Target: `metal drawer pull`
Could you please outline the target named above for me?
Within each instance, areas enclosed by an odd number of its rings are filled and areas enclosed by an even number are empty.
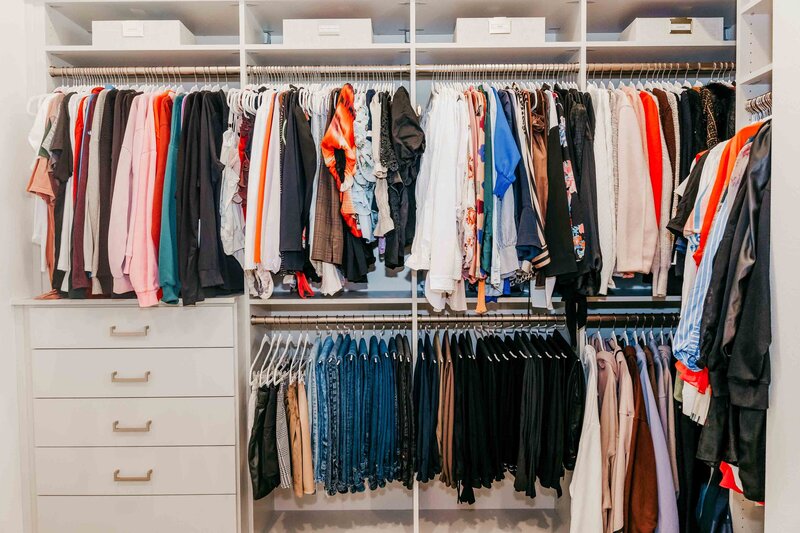
[[[148,432],[151,430],[152,420],[148,420],[145,425],[146,426],[140,427],[119,427],[119,420],[113,422],[113,432]]]
[[[135,331],[118,331],[116,326],[110,326],[110,335],[113,337],[143,337],[148,335],[150,327],[149,325],[145,325],[141,330]]]
[[[117,370],[111,373],[111,381],[115,383],[145,383],[149,382],[149,378],[151,374],[151,371],[147,370],[142,377],[129,377],[131,378],[119,377]]]
[[[114,471],[114,482],[150,482],[152,478],[153,469],[148,469],[146,476],[120,476],[120,470],[118,469]]]

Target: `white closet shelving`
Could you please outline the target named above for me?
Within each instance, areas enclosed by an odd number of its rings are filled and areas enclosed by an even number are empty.
[[[40,93],[57,86],[57,80],[45,79],[46,66],[239,66],[241,82],[247,82],[247,65],[330,65],[385,64],[410,65],[409,88],[413,100],[424,106],[430,85],[419,80],[415,66],[457,63],[577,63],[579,84],[586,83],[588,63],[740,61],[739,78],[754,87],[771,78],[763,47],[750,62],[737,53],[735,32],[752,39],[743,22],[750,19],[756,26],[771,8],[772,0],[751,0],[737,12],[735,0],[696,0],[680,2],[665,0],[174,0],[163,1],[71,0],[44,0],[30,5],[31,48],[37,51],[35,61],[43,71],[36,87]],[[541,490],[535,501],[514,493],[507,478],[502,487],[478,491],[475,507],[457,506],[455,493],[436,482],[410,492],[396,485],[374,492],[327,497],[321,493],[299,501],[283,489],[254,504],[249,501],[249,482],[245,474],[240,489],[244,497],[242,531],[288,531],[300,529],[410,531],[430,531],[445,525],[465,531],[519,528],[542,531],[567,531],[569,522],[568,478],[564,480],[565,495],[558,501],[552,491]],[[352,314],[424,312],[427,308],[410,271],[388,276],[379,262],[367,285],[337,297],[300,300],[294,295],[276,293],[270,301],[250,300],[239,311],[240,315],[333,313]],[[181,20],[196,37],[196,44],[166,49],[111,50],[92,46],[91,25],[93,20]],[[620,33],[635,17],[704,16],[725,17],[726,40],[689,46],[663,42],[638,43],[620,40]],[[495,16],[546,17],[546,41],[523,46],[465,46],[454,42],[455,23],[458,17],[491,17]],[[319,47],[291,46],[283,43],[283,20],[290,18],[372,18],[373,43],[367,46]],[[675,298],[625,297],[609,296],[592,302],[609,306],[650,307],[675,303]],[[257,346],[262,331],[243,322],[239,326],[242,346]],[[493,307],[519,311],[527,308],[527,298],[510,298]],[[240,391],[246,388],[240,376]]]
[[[745,107],[747,100],[769,92],[772,88],[773,60],[773,37],[772,33],[773,19],[773,0],[738,0],[737,15],[737,25],[740,43],[737,54],[737,126],[741,127],[751,121]]]

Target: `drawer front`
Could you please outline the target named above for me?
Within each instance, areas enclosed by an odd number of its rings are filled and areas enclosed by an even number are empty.
[[[37,494],[42,495],[167,495],[192,494],[236,494],[236,474],[235,446],[214,446],[209,447],[137,447],[99,448],[36,448],[37,480]]]
[[[155,349],[117,349],[32,350],[32,379],[35,398],[157,397],[233,396],[235,383],[234,354],[232,348],[218,348],[172,349],[159,348]]]
[[[34,399],[34,426],[36,446],[52,447],[91,446],[170,446],[193,445],[235,445],[235,399],[231,398],[142,398],[124,399],[120,398],[104,399]]]
[[[234,533],[237,528],[235,495],[215,495],[210,496],[45,496],[37,498],[39,533],[208,533]]]
[[[31,343],[32,348],[122,348],[145,347],[232,347],[234,338],[233,307],[210,307],[201,306],[197,307],[160,307],[147,309],[111,307],[87,308],[34,308],[29,311],[32,330]]]

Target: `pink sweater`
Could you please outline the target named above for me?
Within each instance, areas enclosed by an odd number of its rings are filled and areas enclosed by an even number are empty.
[[[130,111],[130,116],[126,126],[115,176],[115,181],[109,222],[108,243],[108,250],[110,270],[114,279],[113,292],[119,294],[129,292],[133,290],[128,274],[129,270],[126,261],[129,230],[131,223],[132,207],[135,203],[136,190],[134,186],[135,180],[134,162],[138,166],[138,158],[132,157],[138,147],[142,144],[138,138],[140,132],[137,128],[140,114],[145,112],[146,97],[138,96],[133,99]]]
[[[144,113],[140,112],[137,118],[144,116],[144,120],[137,126],[137,137],[141,139],[141,148],[138,154],[134,150],[133,157],[138,159],[135,178],[136,204],[132,206],[128,238],[129,250],[126,251],[126,263],[129,267],[130,280],[141,307],[158,305],[158,292],[159,286],[157,256],[154,242],[151,237],[153,225],[152,207],[154,200],[156,165],[155,113],[153,104],[156,93],[144,95]]]

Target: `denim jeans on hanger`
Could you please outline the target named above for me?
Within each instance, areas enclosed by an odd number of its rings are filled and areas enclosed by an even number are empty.
[[[315,463],[314,472],[315,482],[327,484],[329,470],[328,465],[330,438],[329,430],[330,424],[330,416],[328,398],[329,394],[328,385],[327,360],[334,346],[334,340],[329,335],[323,342],[315,362],[316,370],[315,374],[316,380],[317,402],[317,423],[318,427],[314,433],[318,436],[314,441],[314,451]]]
[[[365,443],[365,421],[364,412],[365,376],[368,354],[367,342],[363,337],[358,344],[358,352],[354,361],[355,365],[354,369],[355,377],[354,411],[354,444],[352,453],[353,487],[350,489],[356,492],[362,492],[365,490],[364,481],[363,450]]]
[[[368,462],[368,466],[370,489],[375,490],[378,486],[382,476],[380,465],[383,455],[383,449],[387,436],[381,429],[381,419],[385,405],[383,398],[385,391],[385,386],[382,374],[387,348],[385,341],[381,340],[378,344],[377,353],[370,353],[370,363],[372,379],[371,396],[371,405],[370,444]]]
[[[311,440],[312,464],[316,466],[318,458],[318,448],[317,444],[318,438],[318,398],[316,380],[316,362],[323,341],[319,337],[315,339],[311,349],[310,363],[306,367],[304,377],[308,407],[308,411],[309,427]]]
[[[344,345],[345,338],[340,334],[336,340],[330,358],[326,361],[328,381],[328,390],[330,394],[328,399],[329,425],[329,437],[330,441],[328,461],[328,470],[326,480],[326,490],[329,495],[333,495],[337,492],[336,488],[340,473],[339,449],[340,427],[340,398],[338,364],[341,360],[339,353]]]
[[[348,489],[348,485],[350,461],[349,451],[352,443],[352,414],[349,409],[352,396],[352,385],[350,381],[349,362],[351,351],[354,357],[356,350],[351,348],[352,338],[347,333],[338,351],[336,363],[339,382],[339,426],[337,464],[336,491],[344,494]]]

